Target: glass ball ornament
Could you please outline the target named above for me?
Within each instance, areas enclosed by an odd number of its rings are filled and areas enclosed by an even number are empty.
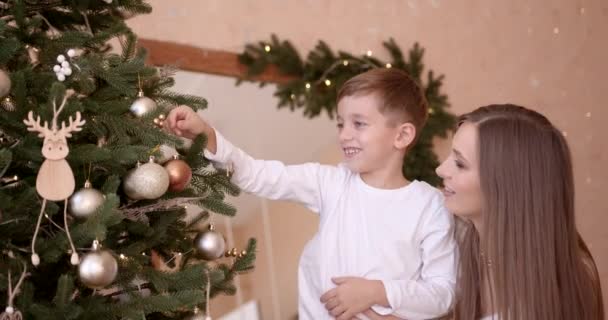
[[[70,198],[68,204],[68,209],[71,215],[77,218],[87,218],[94,214],[101,204],[103,204],[105,197],[102,192],[96,189],[92,188],[91,183],[87,180],[83,188],[74,193]]]
[[[138,94],[138,98],[134,101],[130,108],[131,113],[138,117],[142,117],[154,111],[158,107],[155,101],[147,97],[145,97],[143,91],[140,90]]]
[[[189,165],[184,161],[179,159],[176,155],[172,160],[168,161],[164,166],[169,176],[170,183],[169,190],[173,192],[179,192],[183,191],[190,182],[192,177],[192,171]]]
[[[83,256],[78,267],[78,275],[81,282],[88,287],[94,289],[98,289],[103,288],[113,283],[116,278],[118,271],[118,265],[116,260],[112,254],[107,250],[100,249],[98,241],[96,240],[93,245],[93,250]]]
[[[202,259],[210,261],[215,260],[223,256],[225,249],[226,245],[225,240],[222,234],[216,231],[214,226],[210,224],[208,230],[202,232],[197,235],[194,240],[194,246],[198,254]]]

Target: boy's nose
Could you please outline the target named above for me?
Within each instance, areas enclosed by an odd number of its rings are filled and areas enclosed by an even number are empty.
[[[352,139],[352,135],[349,129],[343,128],[339,133],[339,137],[340,142],[343,142],[348,141]]]
[[[443,179],[447,178],[445,177],[444,166],[445,162],[443,162],[437,167],[435,171],[438,176]]]

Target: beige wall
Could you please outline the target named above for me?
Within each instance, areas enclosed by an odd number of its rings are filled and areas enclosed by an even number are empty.
[[[217,0],[197,1],[193,0],[167,1],[150,1],[155,8],[153,15],[132,19],[131,24],[140,36],[186,43],[202,47],[239,51],[246,42],[267,39],[272,32],[290,40],[303,52],[310,49],[319,38],[325,40],[335,48],[358,52],[370,49],[384,57],[379,43],[392,36],[405,48],[418,40],[426,49],[425,64],[446,76],[445,89],[457,114],[487,103],[513,102],[535,108],[548,116],[566,133],[574,156],[576,180],[578,220],[581,231],[596,258],[602,276],[604,291],[608,292],[608,203],[602,199],[608,187],[608,171],[605,166],[608,155],[608,141],[603,120],[608,118],[608,109],[604,104],[608,85],[604,78],[608,71],[608,2],[603,0],[509,1],[483,0],[445,1],[388,0],[382,1],[263,0],[251,1]],[[294,205],[281,203],[270,203],[268,215],[270,227],[263,228],[260,217],[237,228],[237,237],[256,236],[260,242],[258,269],[241,279],[243,298],[255,298],[261,301],[264,319],[289,318],[296,311],[296,266],[300,251],[315,229],[315,217]],[[337,156],[324,145],[325,151],[311,150],[319,159],[334,163]],[[228,309],[234,300],[222,299],[217,301],[217,315]],[[239,89],[229,88],[225,95],[237,95]],[[272,239],[272,246],[264,239],[269,233]],[[269,265],[268,252],[272,253],[273,264]],[[268,289],[271,283],[277,283],[275,291]]]

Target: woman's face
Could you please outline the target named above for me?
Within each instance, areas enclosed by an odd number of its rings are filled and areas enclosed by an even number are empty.
[[[479,168],[478,141],[478,133],[477,126],[471,123],[465,122],[458,129],[453,138],[452,149],[448,157],[436,170],[437,174],[443,179],[445,200],[445,207],[453,214],[471,220],[476,224],[481,221],[482,195],[480,184]]]

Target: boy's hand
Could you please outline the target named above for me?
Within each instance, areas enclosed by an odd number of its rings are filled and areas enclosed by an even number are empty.
[[[378,302],[384,300],[385,292],[384,286],[380,280],[369,280],[357,277],[338,277],[331,280],[338,286],[322,294],[321,301],[324,304],[330,315],[334,316],[338,320],[352,319],[358,314],[370,308]]]
[[[211,128],[200,116],[189,107],[185,106],[178,106],[170,111],[165,122],[167,131],[181,137],[184,137],[189,139],[193,139],[198,135],[202,133],[208,134]]]
[[[206,149],[214,154],[216,153],[217,145],[215,130],[209,125],[195,112],[189,106],[178,106],[170,111],[167,117],[165,129],[169,132],[178,136],[193,139],[200,134],[203,133],[207,136],[207,142]]]

